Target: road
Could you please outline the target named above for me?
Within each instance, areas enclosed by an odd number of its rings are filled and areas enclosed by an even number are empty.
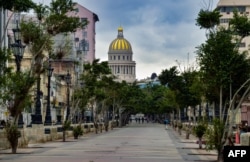
[[[204,161],[208,162],[216,158],[215,154],[202,152],[197,151],[198,146],[193,140],[186,141],[174,131],[171,129],[166,130],[164,125],[151,123],[138,124],[132,123],[125,127],[121,128],[116,128],[110,131],[97,134],[87,134],[77,140],[68,137],[67,142],[58,141],[54,142],[49,142],[42,144],[30,144],[28,148],[18,149],[16,154],[10,154],[10,150],[0,150],[0,162],[179,162]]]

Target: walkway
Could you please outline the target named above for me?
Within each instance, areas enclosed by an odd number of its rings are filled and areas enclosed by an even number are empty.
[[[171,129],[166,130],[164,125],[149,123],[139,124],[133,123],[128,126],[114,129],[108,132],[104,132],[99,134],[87,134],[77,140],[71,138],[67,138],[67,142],[58,141],[41,144],[33,144],[26,148],[18,149],[16,154],[10,154],[10,150],[0,150],[0,161],[3,162],[193,162],[191,161],[197,162],[201,161],[209,162],[216,159],[216,154],[212,152],[207,153],[206,150],[198,151],[198,145],[194,143],[195,139],[186,140]]]

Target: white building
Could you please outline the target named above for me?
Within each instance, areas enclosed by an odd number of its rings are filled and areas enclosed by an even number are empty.
[[[125,81],[128,83],[133,83],[136,79],[136,64],[134,60],[133,62],[133,54],[131,45],[129,41],[124,38],[123,33],[123,28],[121,27],[118,28],[118,33],[117,38],[112,41],[109,47],[108,56],[108,63],[113,75],[114,75],[117,77],[117,81]]]
[[[250,17],[250,1],[248,0],[220,0],[217,5],[217,7],[219,11],[222,16],[220,18],[220,26],[222,26],[227,27],[229,23],[230,19],[234,18],[233,17],[233,11],[237,9],[240,15],[246,15],[249,19]],[[240,45],[239,51],[243,51],[249,50],[250,41],[250,37],[247,37],[243,39]]]
[[[222,16],[220,18],[220,25],[226,27],[228,26],[230,19],[234,18],[233,17],[233,11],[236,10],[238,11],[240,15],[246,15],[250,20],[250,1],[248,0],[220,0],[217,5],[217,8]],[[237,114],[236,113],[235,124],[244,123],[250,124],[250,101],[248,100],[246,100],[242,103],[241,108]],[[248,37],[245,37],[240,44],[240,46],[239,50],[242,51],[247,51],[249,52],[250,39],[249,35]]]

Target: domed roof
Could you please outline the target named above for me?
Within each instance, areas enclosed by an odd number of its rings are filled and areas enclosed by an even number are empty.
[[[120,27],[118,29],[118,35],[116,39],[112,41],[109,47],[109,53],[113,51],[125,51],[131,53],[132,53],[132,48],[130,42],[125,39],[123,35],[123,29],[124,28]]]

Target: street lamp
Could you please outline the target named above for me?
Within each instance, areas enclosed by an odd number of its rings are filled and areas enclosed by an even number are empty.
[[[16,67],[16,71],[19,72],[20,72],[21,61],[23,57],[24,51],[24,50],[26,46],[22,44],[21,39],[21,31],[19,27],[18,26],[18,22],[17,24],[17,28],[15,29],[13,29],[14,39],[15,42],[12,44],[10,44],[10,46],[12,49],[15,59]]]
[[[21,39],[21,31],[19,27],[18,26],[18,22],[17,25],[16,29],[13,29],[14,39],[14,43],[12,44],[10,44],[10,46],[13,52],[14,57],[15,57],[16,68],[16,72],[19,73],[20,71],[21,61],[23,57],[24,51],[24,50],[26,46],[22,44]],[[21,127],[23,127],[24,121],[23,123],[23,119],[22,112],[19,116],[18,122],[18,126]]]
[[[66,76],[65,75],[65,79],[67,86],[67,105],[66,120],[70,119],[69,118],[70,112],[70,102],[69,99],[70,101],[69,97],[70,95],[69,86],[71,82],[71,75],[69,74],[69,70]]]
[[[41,78],[39,76],[37,79],[37,84],[36,95],[35,110],[35,114],[32,114],[32,124],[42,124],[42,120],[41,109],[41,104],[40,97],[42,93],[40,90],[40,82]]]
[[[53,68],[51,68],[50,59],[49,61],[49,65],[47,71],[48,69],[48,87],[47,91],[48,89],[47,96],[47,107],[46,112],[45,121],[44,125],[50,125],[52,124],[51,117],[50,102],[50,83],[53,70]]]

